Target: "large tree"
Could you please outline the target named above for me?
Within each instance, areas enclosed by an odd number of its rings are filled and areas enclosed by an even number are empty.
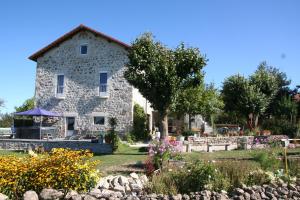
[[[206,85],[204,84],[200,84],[196,87],[193,87],[182,89],[176,99],[173,105],[172,106],[172,110],[177,116],[179,118],[187,114],[189,117],[189,129],[191,129],[191,117],[195,115],[200,114],[204,117],[208,118],[217,113],[222,108],[223,104],[221,99],[220,98],[218,91],[215,89],[213,84]]]
[[[21,106],[15,107],[16,112],[21,112],[29,110],[34,108],[34,98],[30,98],[30,99],[25,100],[23,104]]]
[[[203,78],[203,74],[201,70],[206,64],[206,60],[200,53],[199,49],[195,48],[186,48],[184,44],[179,45],[175,50],[168,48],[160,42],[154,40],[152,35],[148,33],[144,34],[133,42],[128,55],[129,61],[125,73],[125,77],[128,81],[131,84],[138,89],[143,96],[150,102],[153,108],[159,112],[160,124],[159,128],[163,138],[168,135],[167,119],[167,115],[170,111],[170,107],[181,89],[187,87],[193,87],[199,85]]]
[[[0,99],[0,108],[4,106],[4,100]],[[1,110],[0,109],[0,111],[1,111]]]
[[[222,95],[225,106],[224,108],[226,112],[235,112],[239,115],[244,116],[248,121],[249,128],[252,129],[256,127],[258,122],[258,116],[265,112],[269,103],[268,99],[265,94],[262,93],[256,85],[251,85],[249,80],[242,76],[238,75],[234,75],[226,79],[223,84]]]

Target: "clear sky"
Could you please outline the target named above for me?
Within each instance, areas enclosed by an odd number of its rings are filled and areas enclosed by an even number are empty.
[[[300,83],[300,1],[296,0],[197,0],[174,0],[170,1],[166,0],[126,0],[88,1],[72,0],[30,1],[2,0],[0,4],[0,70],[0,98],[5,99],[5,107],[2,112],[14,112],[14,106],[20,105],[26,99],[34,96],[35,72],[36,63],[27,59],[30,55],[77,26],[83,24],[112,36],[125,42],[129,43],[143,32],[150,31],[161,41],[170,47],[175,47],[181,42],[185,42],[191,46],[200,48],[201,52],[206,55],[209,60],[208,64],[205,68],[207,83],[214,82],[217,87],[221,86],[224,78],[237,73],[248,75],[254,72],[258,64],[263,61],[285,72],[292,81],[292,87]]]

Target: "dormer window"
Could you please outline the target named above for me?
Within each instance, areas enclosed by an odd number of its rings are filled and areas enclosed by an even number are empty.
[[[80,46],[80,54],[82,55],[86,55],[88,50],[88,45],[86,44],[84,44]]]

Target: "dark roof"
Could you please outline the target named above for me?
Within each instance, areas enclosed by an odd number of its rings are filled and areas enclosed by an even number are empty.
[[[57,46],[63,42],[69,39],[76,34],[81,31],[88,31],[96,35],[97,36],[104,38],[109,41],[112,42],[113,42],[127,49],[131,46],[114,38],[104,34],[86,26],[81,24],[77,27],[69,32],[65,34],[51,43],[45,47],[41,49],[29,57],[30,60],[37,61],[37,57],[38,58],[51,49]]]

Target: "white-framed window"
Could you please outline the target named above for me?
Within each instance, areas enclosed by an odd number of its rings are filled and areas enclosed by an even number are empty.
[[[108,79],[108,73],[106,72],[100,72],[99,79],[99,93],[100,97],[107,97],[108,95],[108,87],[107,83]]]
[[[81,44],[80,47],[80,54],[83,55],[87,55],[88,53],[88,45],[86,44]]]
[[[105,117],[103,116],[94,116],[94,124],[97,125],[104,125],[105,123]]]
[[[64,90],[65,90],[64,86],[65,82],[64,78],[64,74],[58,74],[57,76],[56,91],[56,95],[57,97],[61,97],[64,96]]]

